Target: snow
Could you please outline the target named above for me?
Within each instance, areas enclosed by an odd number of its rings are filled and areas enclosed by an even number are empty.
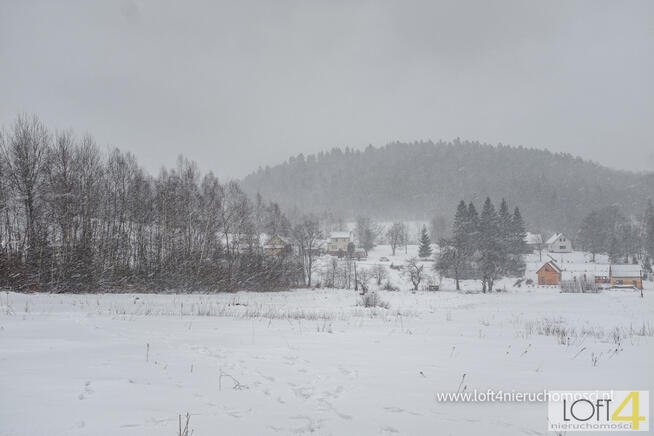
[[[546,389],[638,388],[654,390],[652,374],[653,283],[647,282],[646,297],[627,291],[605,291],[599,294],[563,294],[552,288],[508,288],[507,292],[490,294],[445,292],[379,292],[391,309],[359,307],[357,292],[331,289],[209,295],[74,295],[1,293],[0,304],[0,435],[147,435],[177,434],[178,414],[191,413],[190,426],[195,435],[218,434],[261,435],[316,434],[320,435],[435,434],[546,434],[546,405],[541,403],[436,403],[436,392],[456,392],[464,373],[466,389],[537,392]],[[562,342],[557,331],[571,338]],[[464,282],[465,288],[474,288],[474,282]],[[593,355],[600,356],[597,366],[593,365]]]
[[[550,245],[556,241],[562,234],[560,233],[556,233],[550,237],[546,242],[547,245]]]
[[[614,277],[642,277],[642,269],[640,265],[618,264],[620,265],[614,264],[611,267],[611,271]]]
[[[342,232],[331,232],[330,235],[330,239],[335,239],[352,238],[352,233],[350,232],[344,232],[340,231]]]
[[[386,267],[389,280],[400,292],[375,291],[390,308],[364,308],[356,291],[327,289],[207,295],[97,294],[0,294],[0,435],[143,435],[178,434],[178,416],[190,413],[190,428],[196,434],[282,435],[297,434],[338,435],[418,434],[546,434],[546,403],[438,403],[436,393],[491,389],[519,392],[585,389],[654,389],[652,362],[654,346],[654,282],[645,281],[644,299],[634,290],[605,290],[598,294],[563,294],[558,287],[520,284],[516,278],[503,278],[495,287],[503,292],[479,294],[480,281],[462,280],[460,292],[455,292],[452,279],[440,279],[432,269],[433,261],[421,261],[427,277],[422,285],[439,284],[441,292],[413,291],[400,267],[418,252],[416,244],[398,248],[394,257],[388,244],[372,248],[367,259],[357,263],[358,268]],[[587,252],[527,254],[525,278],[536,281],[536,271],[550,259],[566,270],[596,270],[609,267],[607,256],[597,256],[594,264]],[[318,257],[315,268],[329,267],[331,256]],[[378,289],[372,278],[370,289]]]
[[[525,237],[524,239],[525,243],[533,245],[540,244],[542,244],[542,237],[540,234],[536,234],[528,232],[527,232]]]

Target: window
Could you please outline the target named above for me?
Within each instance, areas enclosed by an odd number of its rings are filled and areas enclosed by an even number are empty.
[[[561,245],[560,244],[559,249],[566,249],[566,246],[565,245]]]
[[[541,284],[544,285],[545,283],[545,277],[541,277]]]

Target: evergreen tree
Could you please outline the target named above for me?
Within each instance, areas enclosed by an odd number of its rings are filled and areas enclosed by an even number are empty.
[[[498,212],[498,223],[499,237],[502,241],[506,241],[508,244],[511,239],[512,221],[512,217],[509,211],[508,205],[505,199],[503,198],[500,205]]]
[[[428,233],[426,226],[423,225],[421,232],[421,235],[419,243],[419,258],[427,258],[431,257],[432,253],[431,240]]]
[[[466,256],[472,258],[477,250],[478,249],[479,229],[479,215],[474,205],[471,201],[468,206],[468,211],[466,217],[465,223],[466,239]]]
[[[515,207],[513,215],[511,221],[511,226],[512,252],[516,254],[525,254],[530,252],[530,251],[525,241],[526,235],[525,225],[522,216],[518,207]]]
[[[505,260],[507,254],[505,245],[499,236],[500,232],[499,227],[499,217],[489,197],[487,197],[482,209],[479,219],[478,254],[478,265],[482,280],[482,288],[483,292],[492,291],[495,280],[501,276]]]
[[[609,242],[608,247],[609,262],[613,263],[620,263],[621,253],[618,240],[616,236],[612,235]]]
[[[450,276],[455,280],[456,290],[460,290],[460,279],[463,277],[465,265],[467,260],[466,253],[466,249],[468,245],[468,208],[462,199],[458,205],[453,222],[451,238],[440,238],[439,243],[440,252],[434,267],[441,275]]]
[[[645,226],[645,238],[644,245],[649,257],[654,259],[654,205],[652,200],[648,200],[648,205],[646,210],[644,228]]]

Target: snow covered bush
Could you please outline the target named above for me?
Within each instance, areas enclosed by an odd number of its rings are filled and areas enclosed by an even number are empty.
[[[379,307],[389,309],[391,305],[387,302],[382,300],[380,296],[376,292],[372,291],[374,292],[369,292],[364,294],[361,298],[359,305],[369,308],[375,307]]]

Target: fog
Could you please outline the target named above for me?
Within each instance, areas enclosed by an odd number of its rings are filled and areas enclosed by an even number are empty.
[[[50,126],[91,132],[102,145],[114,145],[133,152],[150,171],[173,164],[180,151],[220,177],[241,177],[260,166],[278,163],[292,154],[315,152],[337,146],[360,148],[395,141],[468,139],[565,151],[616,168],[654,171],[654,92],[651,79],[654,75],[654,7],[651,2],[415,2],[185,2],[133,0],[122,2],[7,2],[0,2],[0,125],[9,126],[19,112],[36,113]]]

